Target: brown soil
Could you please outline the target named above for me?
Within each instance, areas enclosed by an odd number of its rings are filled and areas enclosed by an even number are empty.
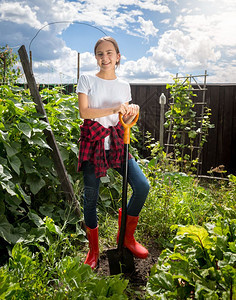
[[[134,257],[135,268],[135,272],[131,273],[133,274],[127,274],[123,276],[129,280],[129,287],[136,291],[140,292],[140,296],[136,295],[130,295],[130,299],[142,299],[142,295],[145,291],[144,290],[146,286],[150,272],[151,267],[157,262],[159,256],[161,251],[156,244],[152,244],[151,246],[150,243],[148,247],[149,254],[147,258],[145,259],[139,259]],[[110,274],[109,266],[106,251],[104,251],[104,252],[100,254],[99,265],[97,269],[97,273],[104,276],[109,276]]]

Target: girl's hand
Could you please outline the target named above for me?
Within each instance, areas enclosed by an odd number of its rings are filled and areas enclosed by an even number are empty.
[[[126,103],[122,103],[119,107],[118,106],[116,111],[117,113],[121,113],[122,115],[126,115],[128,111],[128,106],[130,106]]]
[[[129,105],[126,103],[122,104],[121,104],[119,109],[118,112],[119,114],[120,112],[123,116],[123,119],[126,124],[131,123],[136,116],[139,112],[139,106],[135,104],[131,104]]]
[[[124,116],[126,117],[130,116],[134,116],[135,117],[139,112],[139,106],[135,104],[131,104],[129,105],[128,105],[126,113]]]

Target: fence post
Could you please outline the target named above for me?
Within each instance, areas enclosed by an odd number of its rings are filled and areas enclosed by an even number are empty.
[[[78,51],[77,64],[77,82],[78,82],[80,74],[80,54]]]
[[[66,198],[70,204],[73,204],[76,213],[79,218],[80,216],[80,209],[76,198],[70,181],[62,159],[61,155],[52,130],[50,129],[45,129],[44,132],[48,144],[52,149],[52,157],[61,185],[61,186]],[[27,81],[31,94],[33,99],[36,104],[36,111],[43,115],[45,122],[49,123],[43,103],[41,97],[37,88],[36,82],[30,64],[25,47],[23,44],[18,51],[22,65]]]
[[[166,97],[164,93],[162,93],[159,99],[159,102],[161,106],[160,113],[160,130],[159,141],[161,146],[165,145],[164,144],[164,106],[166,103]]]

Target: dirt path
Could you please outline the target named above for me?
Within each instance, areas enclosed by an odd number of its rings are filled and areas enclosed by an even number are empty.
[[[135,266],[135,272],[126,276],[129,281],[130,287],[135,290],[140,291],[141,295],[143,293],[143,289],[146,286],[151,267],[157,262],[159,256],[161,251],[156,247],[158,246],[154,244],[148,246],[149,255],[146,259],[142,259],[134,258]],[[97,270],[97,273],[104,276],[109,276],[110,274],[108,261],[106,253],[106,251],[105,251],[100,255],[99,266]],[[129,298],[132,299],[141,299],[139,298],[134,296],[134,298]]]

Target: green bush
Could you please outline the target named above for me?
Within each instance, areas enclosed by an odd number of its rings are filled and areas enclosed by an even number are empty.
[[[44,130],[50,125],[42,120],[42,116],[36,112],[35,105],[30,96],[29,91],[15,86],[10,86],[2,85],[0,88],[0,112],[1,116],[0,125],[0,237],[1,241],[0,252],[6,254],[1,256],[0,264],[7,258],[6,247],[14,245],[18,240],[27,238],[35,224],[32,219],[32,215],[36,215],[40,218],[46,216],[52,217],[55,222],[72,226],[71,230],[75,233],[76,227],[81,220],[75,217],[72,207],[65,201],[65,197],[61,191],[60,183],[57,176],[51,156],[51,150],[46,141]],[[79,175],[76,170],[78,150],[78,143],[81,121],[78,117],[77,99],[76,95],[62,95],[56,87],[53,91],[45,90],[41,91],[43,101],[48,102],[45,106],[60,150],[72,184],[73,184],[79,179]]]
[[[128,298],[124,293],[128,283],[128,280],[121,279],[119,275],[111,277],[103,278],[96,275],[89,266],[82,263],[79,255],[75,256],[77,246],[74,246],[75,238],[79,236],[79,233],[71,235],[64,233],[62,229],[54,224],[53,220],[47,217],[43,220],[39,220],[35,214],[34,220],[38,225],[38,231],[34,230],[29,237],[29,240],[22,243],[16,243],[12,250],[8,265],[0,268],[0,299],[97,299],[118,299],[122,300]],[[26,247],[25,243],[29,244]],[[32,248],[33,252],[29,249]]]
[[[157,264],[153,266],[147,287],[147,299],[188,299],[192,298],[197,299],[234,299],[236,296],[236,249],[235,245],[236,239],[236,220],[227,220],[220,218],[215,223],[207,223],[204,227],[191,225],[185,226],[178,226],[177,234],[173,240],[174,250],[172,251],[168,249],[164,250],[160,256]]]

